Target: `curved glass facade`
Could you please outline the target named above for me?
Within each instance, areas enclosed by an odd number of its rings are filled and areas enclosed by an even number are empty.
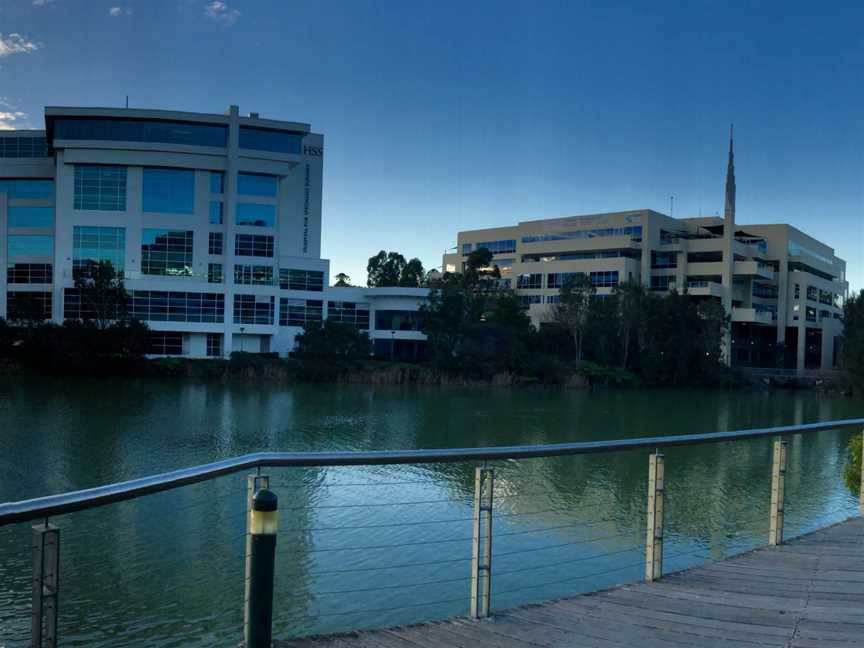
[[[241,126],[239,132],[239,148],[289,154],[301,154],[302,134],[253,127]]]
[[[161,143],[216,147],[227,147],[227,127],[219,125],[169,121],[88,118],[59,118],[54,120],[54,138],[60,140],[93,140]]]

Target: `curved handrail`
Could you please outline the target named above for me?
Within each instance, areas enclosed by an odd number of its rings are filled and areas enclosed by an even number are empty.
[[[98,487],[14,502],[0,504],[0,526],[12,523],[29,521],[97,507],[208,480],[244,470],[265,467],[313,467],[434,463],[533,458],[614,452],[644,448],[654,448],[736,441],[756,438],[851,428],[864,428],[864,418],[723,432],[542,445],[387,451],[320,452],[260,452]]]

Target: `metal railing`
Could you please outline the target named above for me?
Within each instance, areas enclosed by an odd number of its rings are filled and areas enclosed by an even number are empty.
[[[0,504],[0,526],[37,521],[32,530],[32,642],[34,646],[57,646],[57,615],[59,595],[60,525],[51,524],[51,518],[130,500],[242,472],[255,471],[248,478],[243,501],[247,509],[254,491],[263,483],[279,493],[280,484],[260,472],[265,468],[313,468],[474,463],[473,496],[450,498],[434,497],[394,501],[366,500],[286,509],[307,512],[311,509],[371,511],[446,504],[457,513],[413,521],[398,518],[382,522],[364,516],[351,524],[313,523],[278,533],[281,538],[291,534],[333,534],[337,539],[308,550],[308,554],[322,555],[377,551],[389,553],[401,548],[452,547],[433,558],[405,563],[397,559],[373,566],[350,561],[327,565],[309,575],[339,579],[347,573],[362,579],[364,573],[408,569],[428,575],[424,578],[371,587],[360,582],[360,587],[334,586],[316,593],[321,597],[391,591],[416,596],[418,600],[398,598],[399,605],[365,606],[320,615],[353,617],[406,609],[466,603],[473,618],[490,615],[492,596],[504,597],[523,590],[586,582],[595,577],[642,567],[647,581],[662,577],[664,559],[672,560],[694,552],[664,552],[666,469],[663,448],[775,438],[771,467],[771,496],[766,517],[768,545],[780,544],[783,539],[787,437],[826,431],[864,428],[864,418],[712,433],[562,444],[425,450],[349,452],[269,452],[257,453],[89,489]],[[505,467],[492,467],[493,462],[616,453],[649,449],[647,502],[635,512],[645,516],[641,532],[622,524],[620,515],[608,510],[592,511],[588,519],[543,524],[544,518],[566,509],[547,494],[510,478]],[[412,536],[354,546],[341,545],[338,538],[347,530],[361,529],[411,531]],[[418,588],[445,587],[467,584],[467,595],[417,596]],[[541,572],[556,569],[549,579],[530,585],[518,584],[518,576],[527,571]],[[562,574],[558,569],[597,560],[605,565],[604,570]],[[530,511],[508,505],[513,501],[544,497],[550,506]],[[493,519],[498,526],[512,517],[536,520],[527,528],[506,527],[493,536]],[[549,554],[558,558],[547,566],[523,565],[523,557]],[[411,481],[336,483],[329,487],[410,485]],[[463,565],[464,575],[435,575],[442,565]],[[497,540],[495,577],[506,584],[492,591],[493,540]],[[643,550],[645,559],[620,564],[620,559]],[[563,530],[576,534],[545,543],[541,540]],[[291,555],[290,546],[276,552],[277,561]],[[457,547],[470,542],[470,553],[460,554]],[[448,529],[442,536],[431,537],[432,529]],[[576,555],[562,553],[574,547],[581,551]],[[247,579],[249,550],[247,517]],[[860,501],[864,508],[864,489]]]

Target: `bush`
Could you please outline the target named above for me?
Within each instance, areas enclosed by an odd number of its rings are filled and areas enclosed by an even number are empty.
[[[843,475],[844,482],[851,493],[856,497],[860,494],[861,473],[862,445],[864,445],[864,440],[861,433],[856,433],[849,441],[847,445],[848,461],[844,468]]]
[[[372,353],[372,344],[367,335],[359,331],[352,325],[326,320],[322,323],[312,323],[306,326],[303,333],[297,336],[295,356],[300,360],[300,373],[303,378],[314,381],[334,381],[342,371],[362,367],[369,359]]]

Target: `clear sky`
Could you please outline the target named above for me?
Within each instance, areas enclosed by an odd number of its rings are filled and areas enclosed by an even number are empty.
[[[527,2],[369,1],[55,0],[0,0],[0,126],[42,125],[43,105],[122,106],[128,93],[131,106],[221,113],[232,102],[267,117],[309,122],[326,136],[323,255],[332,259],[331,273],[347,272],[357,284],[365,281],[365,260],[382,248],[421,258],[427,267],[437,266],[459,229],[507,225],[521,220],[640,208],[669,212],[669,195],[675,195],[675,216],[710,215],[722,209],[728,123],[735,122],[739,223],[788,222],[832,246],[847,262],[852,288],[864,287],[864,3],[796,1]]]

